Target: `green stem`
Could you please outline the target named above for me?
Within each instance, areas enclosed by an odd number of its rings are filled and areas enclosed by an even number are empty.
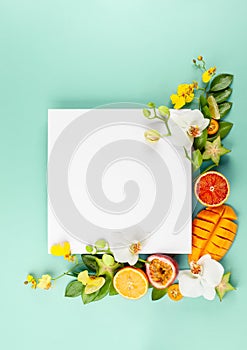
[[[170,128],[168,124],[168,120],[165,120],[165,124],[168,132],[167,136],[171,136],[171,132]]]
[[[65,276],[65,275],[74,276],[68,273],[71,272],[78,264],[72,267],[72,268],[60,275],[51,279],[54,281],[56,281],[56,280],[61,278]]]
[[[145,263],[151,264],[150,263],[150,262],[140,258],[138,258],[138,261]]]

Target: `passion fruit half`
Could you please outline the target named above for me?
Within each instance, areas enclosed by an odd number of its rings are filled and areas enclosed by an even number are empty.
[[[150,283],[157,289],[164,289],[166,288],[174,282],[177,276],[179,269],[177,262],[172,258],[170,256],[159,254],[155,254],[148,257],[146,265],[146,272]]]

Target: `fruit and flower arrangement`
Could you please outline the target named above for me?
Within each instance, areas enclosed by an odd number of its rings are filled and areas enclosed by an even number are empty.
[[[166,106],[156,106],[154,102],[149,102],[143,112],[144,117],[150,119],[156,119],[165,126],[167,133],[162,135],[158,130],[147,130],[144,135],[146,141],[154,144],[164,137],[169,137],[171,133],[169,123],[170,117],[183,130],[192,147],[192,153],[184,146],[184,155],[192,164],[194,173],[193,180],[194,195],[203,207],[192,220],[192,252],[188,256],[188,268],[181,269],[174,255],[154,254],[147,256],[140,255],[142,250],[142,241],[133,241],[126,247],[116,250],[110,247],[104,239],[99,240],[92,246],[86,246],[87,253],[80,256],[72,254],[69,242],[59,243],[51,247],[51,255],[62,257],[71,264],[71,268],[67,271],[56,277],[46,274],[39,278],[30,273],[24,283],[34,289],[38,288],[48,290],[54,285],[57,280],[65,276],[72,277],[65,290],[65,296],[71,298],[80,297],[84,304],[98,301],[109,295],[113,296],[118,294],[125,298],[135,300],[140,299],[151,289],[151,300],[158,300],[167,296],[175,302],[187,297],[195,298],[202,296],[208,300],[213,300],[217,294],[221,302],[226,293],[235,289],[230,282],[231,272],[225,272],[220,261],[229,250],[235,238],[238,226],[236,222],[237,216],[234,209],[226,203],[230,192],[230,186],[227,178],[216,169],[219,165],[223,156],[231,151],[222,145],[223,140],[228,135],[233,125],[224,119],[232,107],[232,102],[228,101],[232,93],[231,85],[233,80],[233,74],[216,74],[216,67],[207,68],[206,63],[202,56],[198,56],[193,62],[195,68],[201,71],[202,87],[195,81],[179,85],[176,92],[170,96],[174,113]]]

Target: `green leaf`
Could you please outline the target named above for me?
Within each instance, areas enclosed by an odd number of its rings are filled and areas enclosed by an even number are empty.
[[[92,271],[97,272],[98,270],[98,266],[97,261],[98,259],[94,256],[90,255],[86,255],[82,254],[81,257],[83,262],[86,266],[86,267]]]
[[[207,102],[207,100],[205,96],[203,95],[205,94],[201,94],[200,97],[200,104],[201,108],[202,108],[208,105]]]
[[[226,114],[228,114],[232,107],[232,102],[226,102],[219,104],[219,108],[220,116],[221,118],[225,117]]]
[[[159,289],[153,288],[151,296],[152,300],[154,301],[158,300],[162,298],[167,294],[168,288],[163,289]]]
[[[210,87],[210,91],[213,92],[217,92],[225,89],[228,87],[229,87],[233,80],[233,75],[231,74],[219,74],[221,75],[217,75],[212,81]]]
[[[97,296],[99,292],[99,290],[93,293],[89,294],[85,294],[85,288],[83,288],[81,295],[83,303],[84,304],[88,304],[94,301]]]
[[[97,296],[95,297],[94,301],[97,301],[102,299],[109,293],[109,289],[112,281],[112,278],[109,278],[111,277],[106,275],[105,278],[105,283],[102,287],[98,292]]]
[[[70,271],[70,273],[74,274],[77,277],[78,274],[83,271],[87,269],[87,268],[84,263],[78,263],[80,264],[76,264]]]
[[[214,93],[213,94],[213,95],[215,99],[218,104],[223,102],[227,100],[230,96],[232,92],[232,89],[229,87],[224,90]]]
[[[133,266],[136,268],[143,269],[145,267],[145,263],[140,261],[136,261],[138,262]]]
[[[208,138],[208,141],[214,141],[219,135],[221,139],[222,139],[226,137],[230,131],[233,125],[233,123],[229,122],[223,122],[223,121],[218,124],[220,124],[218,132],[217,131],[216,135],[212,136],[213,137]]]
[[[113,282],[113,281],[112,279],[109,287],[109,295],[112,296],[119,294],[118,293],[114,287]]]
[[[192,159],[193,169],[195,171],[200,168],[201,165],[203,160],[202,155],[199,149],[198,149],[194,151],[193,151],[192,155]]]
[[[82,283],[76,280],[75,280],[71,282],[67,285],[65,292],[65,297],[77,297],[82,294],[83,287]]]
[[[144,117],[148,118],[151,114],[151,112],[147,109],[143,109],[143,113]]]
[[[208,106],[207,105],[202,108],[202,112],[205,118],[211,119],[211,116],[210,111]]]
[[[206,143],[208,135],[207,133],[207,129],[204,129],[202,133],[199,137],[194,138],[194,148],[197,149],[202,150],[204,147]]]

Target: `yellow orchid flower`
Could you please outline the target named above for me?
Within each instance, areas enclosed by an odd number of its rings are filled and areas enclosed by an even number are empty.
[[[189,103],[193,101],[194,97],[194,89],[198,87],[197,86],[194,82],[193,84],[180,84],[177,89],[177,94],[172,94],[170,97],[170,98],[175,109],[179,109],[183,107],[186,103]]]
[[[75,258],[71,253],[70,243],[68,242],[62,242],[64,243],[57,244],[52,246],[51,249],[51,254],[55,256],[63,256],[65,260],[72,262],[76,259]]]
[[[202,80],[204,83],[208,83],[211,79],[214,74],[215,74],[216,68],[217,67],[211,67],[202,74]]]
[[[97,291],[103,286],[105,282],[105,278],[103,277],[89,276],[88,271],[86,270],[81,272],[80,272],[77,278],[85,287],[85,294],[91,294]]]
[[[31,284],[31,288],[34,289],[36,289],[37,285],[37,281],[36,280],[33,276],[29,274],[26,278],[26,282],[25,280],[24,284],[29,284],[29,283]]]
[[[46,275],[42,275],[42,278],[38,279],[39,283],[38,282],[37,287],[43,289],[47,290],[51,288],[51,276],[47,274]]]

